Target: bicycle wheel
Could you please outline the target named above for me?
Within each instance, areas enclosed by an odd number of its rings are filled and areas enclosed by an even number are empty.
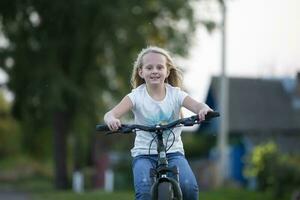
[[[156,192],[158,192],[157,197],[158,195],[158,200],[173,200],[174,196],[172,186],[173,185],[169,182],[163,182],[159,183],[158,187],[158,191]]]

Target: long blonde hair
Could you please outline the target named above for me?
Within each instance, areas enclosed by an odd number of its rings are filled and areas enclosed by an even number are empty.
[[[175,65],[168,51],[159,47],[153,46],[149,46],[149,47],[142,49],[140,53],[139,53],[135,62],[134,63],[131,79],[131,84],[133,88],[135,88],[144,83],[145,83],[144,79],[143,79],[139,76],[138,71],[143,65],[143,56],[148,53],[152,52],[153,53],[158,53],[166,57],[166,62],[167,70],[169,71],[169,75],[165,82],[175,87],[182,87],[182,74],[178,67]]]

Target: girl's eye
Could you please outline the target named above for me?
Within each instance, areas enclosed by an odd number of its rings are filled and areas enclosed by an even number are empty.
[[[164,68],[164,66],[160,65],[158,65],[157,68],[159,70],[163,70]]]

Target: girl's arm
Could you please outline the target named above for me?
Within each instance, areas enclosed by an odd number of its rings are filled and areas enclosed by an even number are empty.
[[[110,130],[117,130],[121,125],[121,123],[120,118],[126,113],[133,107],[133,105],[129,97],[127,96],[126,96],[120,101],[121,102],[114,107],[114,108],[107,112],[104,116],[104,120],[105,122],[108,126]]]
[[[186,96],[183,102],[183,107],[184,107],[193,112],[199,115],[199,120],[201,121],[205,120],[205,116],[209,111],[213,111],[209,106],[204,103],[201,103],[195,100],[189,96]]]

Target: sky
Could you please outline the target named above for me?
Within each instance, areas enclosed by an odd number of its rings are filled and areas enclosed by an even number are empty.
[[[227,4],[227,44],[226,48],[227,56],[226,71],[229,76],[254,77],[262,77],[264,78],[288,76],[293,78],[300,69],[300,0],[226,0]],[[178,60],[178,64],[184,68],[184,85],[191,96],[197,100],[204,101],[206,96],[211,76],[220,74],[221,68],[221,40],[219,28],[210,34],[203,27],[199,26],[193,40],[193,46],[190,47],[190,57]],[[205,15],[201,15],[203,9],[208,9],[202,4],[198,3],[195,7],[199,18],[208,17]],[[218,7],[209,7],[212,16],[219,20],[220,18]],[[0,83],[4,81],[7,77],[0,71]]]
[[[226,71],[229,76],[270,78],[275,77],[295,77],[297,71],[300,71],[300,0],[227,0],[227,22]],[[179,61],[180,65],[184,67],[185,71],[184,78],[184,84],[192,97],[200,101],[204,101],[212,75],[219,75],[221,71],[221,34],[219,28],[210,34],[202,27],[199,27],[190,52],[190,57],[184,60]],[[201,5],[197,5],[196,9],[201,10]]]

